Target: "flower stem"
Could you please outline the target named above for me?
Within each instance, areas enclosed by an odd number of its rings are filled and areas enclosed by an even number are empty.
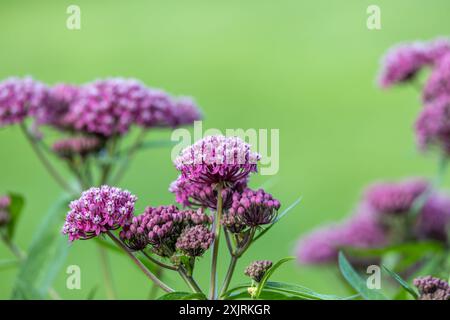
[[[233,275],[235,268],[237,263],[238,257],[234,255],[232,255],[231,258],[227,273],[221,290],[220,295],[221,297],[227,291]]]
[[[99,254],[104,281],[105,285],[106,293],[109,300],[115,300],[117,297],[113,282],[113,280],[110,265],[107,253],[105,248],[100,245],[98,245]]]
[[[159,266],[167,269],[176,271],[177,269],[176,267],[166,264],[152,257],[144,251],[142,249],[142,254],[148,259],[155,264]]]
[[[223,204],[222,193],[222,186],[218,184],[217,191],[217,208],[214,220],[214,239],[212,255],[211,273],[210,284],[210,290],[209,294],[211,300],[215,300],[217,297],[217,264],[219,245],[220,234],[221,226],[222,208]]]
[[[180,266],[180,267],[178,270],[181,276],[185,281],[194,293],[203,293],[201,289],[193,278],[192,276],[189,276],[183,266]]]
[[[66,192],[71,193],[77,193],[72,188],[61,176],[56,170],[46,157],[42,151],[37,144],[35,139],[31,136],[26,127],[24,123],[20,124],[21,129],[38,158],[44,166],[49,173],[54,179]]]
[[[141,270],[146,276],[163,290],[166,292],[170,293],[175,291],[164,283],[158,278],[149,270],[145,267],[140,260],[136,258],[126,245],[110,231],[107,231],[108,236],[121,248],[122,248],[126,253],[132,260]]]

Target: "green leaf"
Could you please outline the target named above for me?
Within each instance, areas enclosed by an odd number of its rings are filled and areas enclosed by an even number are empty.
[[[290,284],[281,282],[267,282],[264,288],[275,291],[279,291],[293,295],[303,299],[312,300],[341,300],[344,299],[337,296],[321,294],[317,293],[312,290],[302,286],[294,284]]]
[[[279,267],[285,263],[294,259],[296,258],[294,257],[287,257],[282,259],[277,262],[269,269],[266,272],[261,280],[258,285],[255,293],[255,297],[258,298],[267,281]]]
[[[287,208],[281,213],[280,213],[274,221],[273,223],[272,223],[267,227],[261,231],[254,237],[253,241],[255,241],[261,237],[268,231],[279,221],[301,202],[302,198],[303,197],[300,197],[296,200]]]
[[[8,209],[11,218],[9,224],[8,222],[7,231],[7,236],[9,239],[13,239],[17,223],[21,213],[22,213],[25,202],[24,198],[20,195],[15,193],[10,193],[8,194],[11,200],[11,203]]]
[[[402,280],[401,276],[394,272],[390,270],[384,265],[382,265],[383,269],[395,280],[409,293],[410,293],[416,300],[419,296],[415,289],[411,286],[403,279]]]
[[[157,300],[207,300],[206,296],[204,294],[200,293],[180,292],[172,292],[164,295],[158,298]]]
[[[263,289],[260,294],[258,299],[263,300],[305,300],[297,296],[291,295],[286,293]],[[246,300],[255,299],[250,296],[250,295],[247,289],[245,290],[241,290],[231,295],[226,299],[229,300],[242,300],[240,299]]]
[[[52,207],[44,218],[33,237],[28,251],[28,255],[21,265],[16,278],[12,293],[12,299],[46,299],[50,287],[56,276],[62,267],[68,254],[69,246],[67,238],[61,235],[60,231],[63,220],[66,213],[69,200],[67,196],[63,196]]]
[[[369,300],[385,300],[387,299],[384,295],[377,291],[368,288],[366,282],[361,277],[354,269],[348,261],[342,252],[339,252],[339,265],[341,273],[348,282],[364,299]]]

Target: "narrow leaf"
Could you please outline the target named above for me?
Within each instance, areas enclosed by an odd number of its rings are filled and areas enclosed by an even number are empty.
[[[260,294],[266,283],[273,274],[279,267],[285,263],[294,259],[296,258],[294,257],[287,257],[282,259],[277,262],[269,269],[266,272],[261,280],[258,285],[255,293],[255,297],[258,298]]]
[[[68,197],[64,196],[57,201],[49,211],[38,228],[32,239],[32,241],[28,251],[28,255],[21,265],[13,288],[12,295],[12,299],[42,299],[46,298],[49,288],[63,265],[68,253],[69,246],[67,238],[61,235],[60,231],[64,216],[67,210]]]
[[[172,292],[164,295],[158,298],[157,300],[206,300],[206,296],[204,294],[200,293],[180,292]]]
[[[369,289],[367,286],[366,281],[363,280],[359,274],[355,271],[342,252],[339,252],[339,264],[340,270],[344,277],[348,282],[364,299],[369,300],[385,300],[387,299],[384,295],[377,291]]]
[[[301,202],[302,198],[303,197],[300,197],[296,200],[287,208],[281,213],[279,214],[272,224],[271,224],[267,227],[261,231],[254,237],[253,241],[255,241],[261,237],[268,231],[279,221]]]
[[[402,280],[401,276],[387,268],[385,265],[382,265],[383,269],[395,280],[409,293],[410,293],[416,300],[419,296],[415,289],[411,286],[403,279]]]

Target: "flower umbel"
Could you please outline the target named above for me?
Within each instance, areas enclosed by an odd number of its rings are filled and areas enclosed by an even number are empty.
[[[251,151],[250,146],[237,137],[213,136],[208,136],[183,150],[179,156],[175,159],[175,166],[180,171],[182,176],[190,181],[215,187],[217,184],[221,184],[225,187],[231,187],[238,182],[246,179],[250,173],[257,171],[257,163],[261,155]]]
[[[81,239],[88,239],[97,236],[101,233],[116,229],[123,226],[131,220],[134,211],[134,207],[137,197],[133,195],[128,191],[105,185],[99,188],[95,187],[83,192],[79,199],[71,202],[70,207],[62,232],[68,235],[70,241]]]
[[[418,288],[420,295],[418,300],[450,300],[450,286],[448,282],[444,280],[430,276],[427,276],[414,279],[414,285]]]
[[[251,263],[245,270],[245,275],[253,279],[254,281],[259,282],[261,281],[267,271],[271,268],[272,264],[272,262],[268,260],[259,260]]]
[[[251,228],[267,224],[272,223],[275,218],[280,207],[280,202],[276,199],[273,198],[271,194],[265,192],[264,190],[260,189],[256,191],[250,189],[246,189],[242,193],[236,192],[233,194],[231,207],[224,217],[223,224],[228,225],[235,226],[240,224]]]
[[[202,255],[210,246],[214,238],[214,234],[204,225],[196,225],[196,226],[185,228],[177,240],[176,244],[176,248],[180,250],[187,255],[191,257],[198,257]]]

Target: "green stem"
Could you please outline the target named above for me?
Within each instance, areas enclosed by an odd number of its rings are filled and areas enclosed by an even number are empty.
[[[38,158],[44,166],[49,173],[60,186],[67,192],[71,194],[78,192],[72,188],[60,175],[46,157],[42,151],[38,146],[35,139],[31,136],[26,127],[24,123],[20,124],[21,129]]]
[[[191,289],[193,292],[198,293],[203,293],[201,289],[193,278],[192,276],[189,276],[183,266],[179,266],[181,267],[178,270],[178,271],[187,284]]]
[[[115,300],[117,297],[113,282],[113,281],[110,264],[106,250],[103,246],[99,245],[98,246],[98,247],[100,259],[102,271],[103,276],[105,285],[106,293],[109,300]]]
[[[220,293],[220,297],[227,292],[225,291],[227,291],[232,278],[236,265],[239,257],[232,255],[231,258],[227,273]]]
[[[212,254],[212,259],[210,281],[210,290],[209,294],[211,300],[215,300],[217,297],[217,264],[219,245],[221,225],[222,211],[223,202],[222,195],[222,186],[218,184],[217,191],[217,208],[214,220],[214,240]]]
[[[177,269],[176,267],[166,264],[152,257],[144,251],[142,249],[141,253],[148,259],[155,264],[159,266],[167,269],[176,271]]]
[[[125,252],[140,269],[146,276],[163,290],[166,292],[171,293],[169,292],[174,292],[174,290],[168,286],[157,277],[149,270],[148,270],[145,266],[140,260],[136,258],[126,245],[110,231],[107,231],[108,236],[122,249],[125,251]]]

